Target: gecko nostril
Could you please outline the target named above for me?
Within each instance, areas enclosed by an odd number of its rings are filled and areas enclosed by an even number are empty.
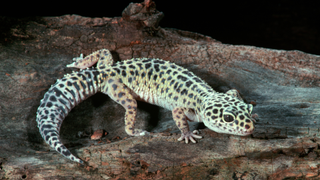
[[[245,125],[245,129],[250,129],[250,125]]]

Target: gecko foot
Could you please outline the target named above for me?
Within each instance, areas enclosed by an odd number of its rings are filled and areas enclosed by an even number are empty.
[[[150,135],[150,132],[146,131],[147,130],[135,129],[133,134],[131,135],[134,136],[141,136]]]
[[[195,134],[199,134],[200,133],[196,130],[192,131],[194,132],[190,132],[190,131],[186,133],[180,135],[182,136],[177,140],[179,141],[183,141],[181,140],[185,139],[185,143],[188,143],[189,142],[189,138],[191,142],[195,143],[197,142],[193,139],[196,138],[200,139],[203,137]]]
[[[83,59],[83,54],[79,54],[81,55],[78,57],[73,58],[73,60],[74,62],[70,64],[66,65],[66,67],[71,67],[80,68],[78,66],[79,62],[80,64]]]

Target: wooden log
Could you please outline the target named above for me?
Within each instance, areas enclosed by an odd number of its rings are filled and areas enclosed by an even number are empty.
[[[0,179],[106,179],[110,178],[141,179],[235,179],[239,178],[248,179],[319,178],[319,153],[320,68],[320,57],[298,51],[287,51],[245,46],[239,46],[223,44],[205,35],[175,29],[161,28],[158,24],[164,14],[155,9],[155,2],[147,1],[143,3],[132,3],[123,12],[122,17],[108,18],[90,18],[73,15],[67,15],[59,17],[47,17],[25,21],[24,26],[13,27],[7,37],[10,41],[5,45],[0,45],[0,123]],[[128,137],[124,130],[124,109],[103,94],[96,94],[73,109],[63,123],[61,131],[62,142],[74,153],[89,163],[86,167],[72,162],[61,156],[44,143],[36,126],[36,110],[44,94],[55,81],[73,70],[64,67],[81,53],[86,55],[101,48],[110,49],[117,61],[138,57],[162,58],[188,68],[211,85],[217,91],[224,92],[232,88],[238,89],[245,101],[254,105],[254,112],[260,116],[255,131],[251,136],[243,137],[216,133],[197,123],[191,123],[191,129],[199,129],[204,137],[195,144],[186,144],[176,141],[180,134],[171,117],[171,112],[161,108],[143,103],[139,103],[137,126],[162,135],[157,137]],[[90,136],[97,129],[102,129],[109,134],[98,141],[90,141]]]

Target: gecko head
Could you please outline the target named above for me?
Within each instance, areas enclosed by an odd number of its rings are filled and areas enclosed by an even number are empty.
[[[247,104],[242,101],[236,97],[228,95],[222,95],[219,97],[212,98],[207,99],[204,105],[203,110],[203,121],[206,126],[210,129],[216,132],[244,136],[249,135],[253,133],[255,120],[251,115],[253,108],[252,104]]]

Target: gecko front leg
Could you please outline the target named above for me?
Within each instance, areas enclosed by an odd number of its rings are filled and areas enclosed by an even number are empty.
[[[189,126],[187,121],[187,117],[184,112],[185,110],[186,109],[177,107],[172,110],[172,115],[175,122],[181,132],[181,137],[177,140],[180,141],[185,140],[185,143],[188,143],[189,141],[189,140],[194,143],[196,143],[195,138],[201,139],[203,137],[195,134],[194,133],[198,131],[191,132],[189,129]]]

